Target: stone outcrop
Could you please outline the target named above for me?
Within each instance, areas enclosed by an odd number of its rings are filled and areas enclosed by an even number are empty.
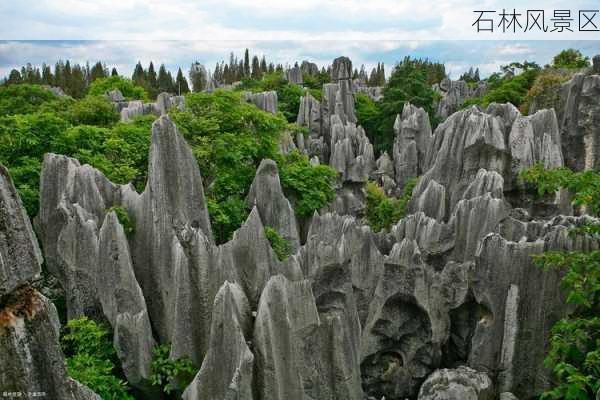
[[[50,300],[31,287],[31,282],[39,278],[42,260],[38,244],[19,196],[5,167],[0,165],[0,213],[2,222],[0,229],[0,388],[3,393],[19,393],[19,397],[34,392],[44,393],[47,398],[77,400],[100,400],[99,396],[83,385],[68,377],[63,353],[59,341],[60,325],[56,309]]]
[[[182,111],[185,107],[185,100],[184,96],[177,96],[164,92],[159,94],[155,102],[145,103],[141,100],[127,100],[117,88],[105,94],[106,98],[114,104],[117,111],[120,115],[121,121],[128,122],[139,116],[146,115],[155,115],[157,116],[166,115],[171,108],[175,107]]]
[[[372,145],[353,117],[354,103],[350,61],[340,57],[331,68],[333,83],[324,86],[322,103],[307,94],[301,100],[297,124],[309,129],[308,137],[286,137],[282,152],[295,148],[310,155],[312,164],[328,164],[338,171],[336,200],[299,229],[292,203],[284,196],[275,162],[262,160],[246,199],[251,212],[231,240],[218,246],[213,242],[201,175],[190,148],[166,115],[153,125],[147,188],[140,195],[129,185],[114,185],[99,172],[70,158],[47,154],[42,173],[40,212],[35,224],[42,241],[48,269],[65,288],[69,318],[84,315],[107,320],[115,330],[115,343],[125,374],[142,388],[152,341],[171,344],[171,359],[187,356],[201,369],[185,392],[184,399],[386,399],[491,399],[500,394],[532,399],[547,388],[552,378],[542,365],[552,324],[569,313],[561,287],[562,271],[538,269],[530,256],[551,250],[596,251],[600,246],[598,237],[568,234],[572,228],[599,221],[593,217],[556,215],[563,209],[547,207],[543,216],[529,211],[539,209],[539,202],[523,208],[517,198],[527,191],[515,180],[520,171],[540,161],[551,168],[565,165],[562,118],[550,109],[525,117],[511,104],[491,104],[485,111],[473,106],[450,115],[432,134],[426,112],[408,104],[397,120],[393,157],[385,153],[375,162]],[[358,216],[364,206],[364,186],[368,179],[378,179],[389,194],[397,193],[414,176],[421,176],[409,202],[407,215],[386,231],[375,233]],[[1,264],[2,290],[13,293],[23,280],[32,280],[40,269]],[[3,262],[5,248],[17,248],[30,262],[39,262],[34,248],[10,243],[12,231],[24,238],[33,237],[27,228],[12,230],[9,236],[0,238]],[[281,262],[265,235],[265,226],[272,227],[291,244],[292,254]],[[14,210],[13,190],[5,182],[0,200]],[[0,212],[18,222],[27,218],[3,208]],[[116,206],[130,218],[130,224],[118,220]],[[28,330],[27,337],[41,335]]]
[[[320,321],[310,284],[307,280],[292,282],[281,276],[275,276],[270,279],[263,291],[258,308],[254,330],[254,342],[256,369],[256,389],[259,398],[267,400],[282,400],[290,398],[304,398],[304,387],[301,364],[302,356],[302,343],[319,325]]]
[[[243,98],[244,100],[255,105],[259,108],[263,110],[274,114],[277,113],[278,108],[277,97],[277,93],[274,91],[267,91],[265,92],[254,93],[248,92],[243,92]]]
[[[286,78],[289,84],[303,85],[303,73],[302,69],[298,66],[296,65],[286,71]]]
[[[425,382],[421,387],[418,398],[420,400],[440,400],[444,399],[451,400],[492,400],[495,398],[491,379],[484,373],[465,367],[460,367],[456,369],[444,369],[435,371]]]
[[[598,119],[600,108],[600,73],[597,62],[590,71],[577,74],[562,86],[559,97],[558,114],[562,148],[566,166],[574,170],[593,169],[600,168],[600,138]]]
[[[247,203],[251,208],[256,206],[260,214],[260,218],[264,225],[272,227],[289,243],[292,253],[296,253],[300,246],[299,230],[294,211],[290,203],[284,195],[280,183],[277,165],[271,160],[263,160],[258,169],[247,198]]]
[[[0,298],[16,289],[24,282],[30,281],[38,277],[41,271],[42,256],[32,229],[29,219],[7,169],[0,164],[0,289]]]
[[[443,119],[447,118],[454,113],[459,110],[466,100],[473,97],[479,97],[485,95],[488,89],[486,82],[480,82],[476,88],[470,88],[467,82],[461,80],[455,81],[445,78],[438,84],[434,84],[433,89],[440,94],[441,98],[437,103],[436,107],[436,116]]]
[[[223,399],[230,399],[249,400],[253,399],[252,388],[254,357],[246,342],[246,337],[250,336],[251,318],[249,304],[241,288],[235,284],[225,282],[216,295],[213,308],[208,352],[204,358],[200,370],[192,382],[184,392],[183,399],[188,400]]]
[[[30,287],[26,287],[12,292],[8,297],[3,298],[2,305],[0,309],[0,349],[2,356],[2,365],[0,369],[0,387],[3,392],[16,392],[24,394],[35,392],[43,393],[49,398],[71,400],[100,400],[101,398],[87,387],[68,377],[64,357],[59,342],[59,332],[60,326],[57,311],[53,304],[45,297]]]
[[[144,297],[135,277],[127,240],[123,227],[119,222],[114,210],[107,214],[98,234],[98,268],[95,278],[99,297],[103,311],[114,331],[114,345],[128,382],[135,386],[142,387],[149,382],[144,382],[151,374],[150,366],[152,359],[152,349],[155,345]]]
[[[424,109],[415,107],[409,103],[404,106],[402,116],[397,115],[394,125],[394,130],[395,136],[393,150],[393,154],[395,173],[395,178],[398,188],[402,189],[410,179],[421,175],[426,167],[425,160],[432,138],[431,128],[428,116]]]

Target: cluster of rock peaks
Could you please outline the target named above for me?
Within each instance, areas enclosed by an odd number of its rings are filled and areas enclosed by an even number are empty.
[[[48,270],[60,281],[66,296],[68,319],[85,316],[108,323],[114,332],[113,341],[126,378],[145,399],[159,396],[149,383],[152,348],[158,343],[169,344],[172,359],[188,356],[199,369],[190,385],[182,389],[185,400],[459,399],[530,399],[550,386],[553,377],[543,364],[551,326],[570,311],[563,301],[560,271],[538,269],[530,256],[551,250],[591,251],[600,248],[597,238],[569,235],[570,229],[596,219],[574,215],[565,192],[536,201],[516,179],[518,172],[539,162],[551,168],[565,165],[564,145],[565,129],[554,110],[543,110],[526,117],[510,104],[491,104],[485,111],[474,106],[452,114],[432,132],[426,112],[408,104],[396,120],[393,152],[374,160],[373,147],[355,118],[350,60],[340,57],[332,67],[333,83],[325,85],[321,103],[308,94],[301,100],[298,123],[309,128],[307,141],[294,143],[318,162],[329,164],[339,172],[337,200],[308,221],[297,220],[292,203],[282,191],[276,163],[262,160],[246,200],[251,213],[229,242],[218,245],[213,241],[201,174],[190,148],[166,114],[153,123],[147,187],[139,194],[129,185],[115,185],[97,170],[65,156],[46,154],[42,169],[40,211],[34,222]],[[2,225],[0,240],[0,354],[9,354],[9,368],[0,367],[0,388],[56,388],[55,399],[95,399],[92,392],[66,376],[57,336],[57,316],[51,303],[27,285],[40,273],[41,254],[28,219],[4,168],[0,189]],[[386,232],[375,233],[359,219],[362,191],[368,179],[379,179],[390,194],[397,193],[411,178],[419,176],[406,216]],[[264,234],[266,226],[272,227],[289,242],[293,254],[281,262]],[[578,102],[580,121],[600,111],[587,100]],[[125,210],[132,227],[126,231],[114,208]],[[267,95],[246,100],[274,105]],[[588,96],[590,87],[569,96]],[[301,234],[301,223],[308,223],[307,234]]]

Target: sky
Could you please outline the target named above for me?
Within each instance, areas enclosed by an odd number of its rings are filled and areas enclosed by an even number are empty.
[[[192,62],[198,61],[212,68],[216,62],[227,59],[231,51],[241,56],[246,47],[252,53],[283,64],[307,59],[321,65],[328,65],[337,56],[348,55],[357,67],[364,63],[369,69],[378,62],[384,62],[389,67],[407,55],[444,62],[451,77],[457,77],[471,66],[478,67],[484,76],[496,71],[500,65],[519,60],[535,61],[541,64],[548,63],[561,49],[573,47],[590,56],[600,53],[600,11],[592,19],[599,29],[595,32],[579,32],[580,11],[600,8],[599,0],[519,0],[420,0],[295,0],[102,0],[0,0],[0,77],[28,62],[38,66],[43,62],[52,64],[61,59],[83,63],[101,60],[124,75],[130,75],[136,62],[164,64],[171,70],[181,67],[186,71]],[[527,10],[544,9],[548,31],[535,30],[503,33],[498,26],[499,15],[503,10],[522,15],[517,19],[523,26],[527,25]],[[571,12],[573,32],[552,32],[554,10],[567,10]],[[474,24],[481,10],[497,11],[487,16],[495,18],[495,32],[477,32]]]

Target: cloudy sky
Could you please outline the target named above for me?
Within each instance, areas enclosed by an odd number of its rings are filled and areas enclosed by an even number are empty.
[[[488,0],[420,0],[304,0],[300,1],[270,0],[34,0],[0,0],[0,76],[6,75],[10,69],[29,62],[36,65],[68,59],[78,62],[102,60],[110,66],[116,66],[120,73],[129,75],[138,59],[146,65],[151,59],[157,64],[165,63],[171,70],[179,66],[187,69],[190,63],[197,60],[212,67],[216,61],[227,59],[230,50],[240,55],[247,46],[253,54],[264,55],[271,61],[286,63],[308,59],[326,66],[335,56],[344,55],[351,57],[356,65],[364,64],[369,67],[381,60],[390,66],[405,56],[425,57],[445,63],[450,74],[455,77],[472,65],[479,67],[484,75],[494,72],[503,63],[525,59],[545,64],[562,48],[576,47],[589,56],[600,53],[600,32],[579,32],[579,11],[599,9],[598,0],[548,0],[544,1]],[[498,28],[499,14],[504,9],[520,13],[519,21],[525,28],[527,10],[544,9],[548,33],[537,30],[503,33]],[[567,9],[571,12],[573,32],[553,32],[553,11]],[[477,10],[495,11],[495,32],[477,32],[473,25],[478,15]],[[600,29],[600,12],[592,19]]]

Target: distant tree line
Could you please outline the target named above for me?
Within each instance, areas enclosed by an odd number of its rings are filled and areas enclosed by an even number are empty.
[[[285,67],[281,64],[276,64],[267,61],[264,55],[260,58],[256,55],[250,57],[249,49],[245,49],[243,58],[239,58],[232,52],[230,53],[229,62],[222,61],[217,63],[212,76],[215,81],[222,84],[229,84],[246,79],[251,79],[260,80],[264,75],[276,72],[283,73]]]
[[[146,70],[139,61],[135,67],[131,78],[134,83],[144,88],[153,100],[159,93],[166,92],[174,94],[184,94],[190,92],[188,82],[184,76],[180,67],[175,78],[172,76],[171,72],[167,70],[164,64],[161,64],[157,73],[154,66],[152,60]]]
[[[22,83],[46,85],[59,87],[67,94],[75,98],[80,98],[84,97],[90,84],[97,79],[107,77],[110,75],[119,75],[115,67],[110,72],[104,63],[98,62],[92,66],[88,63],[83,66],[79,64],[72,64],[68,59],[66,62],[61,60],[56,63],[53,70],[51,66],[44,63],[41,67],[33,66],[29,63],[20,69],[14,69],[10,71],[8,78],[5,79],[5,84],[18,84]]]

